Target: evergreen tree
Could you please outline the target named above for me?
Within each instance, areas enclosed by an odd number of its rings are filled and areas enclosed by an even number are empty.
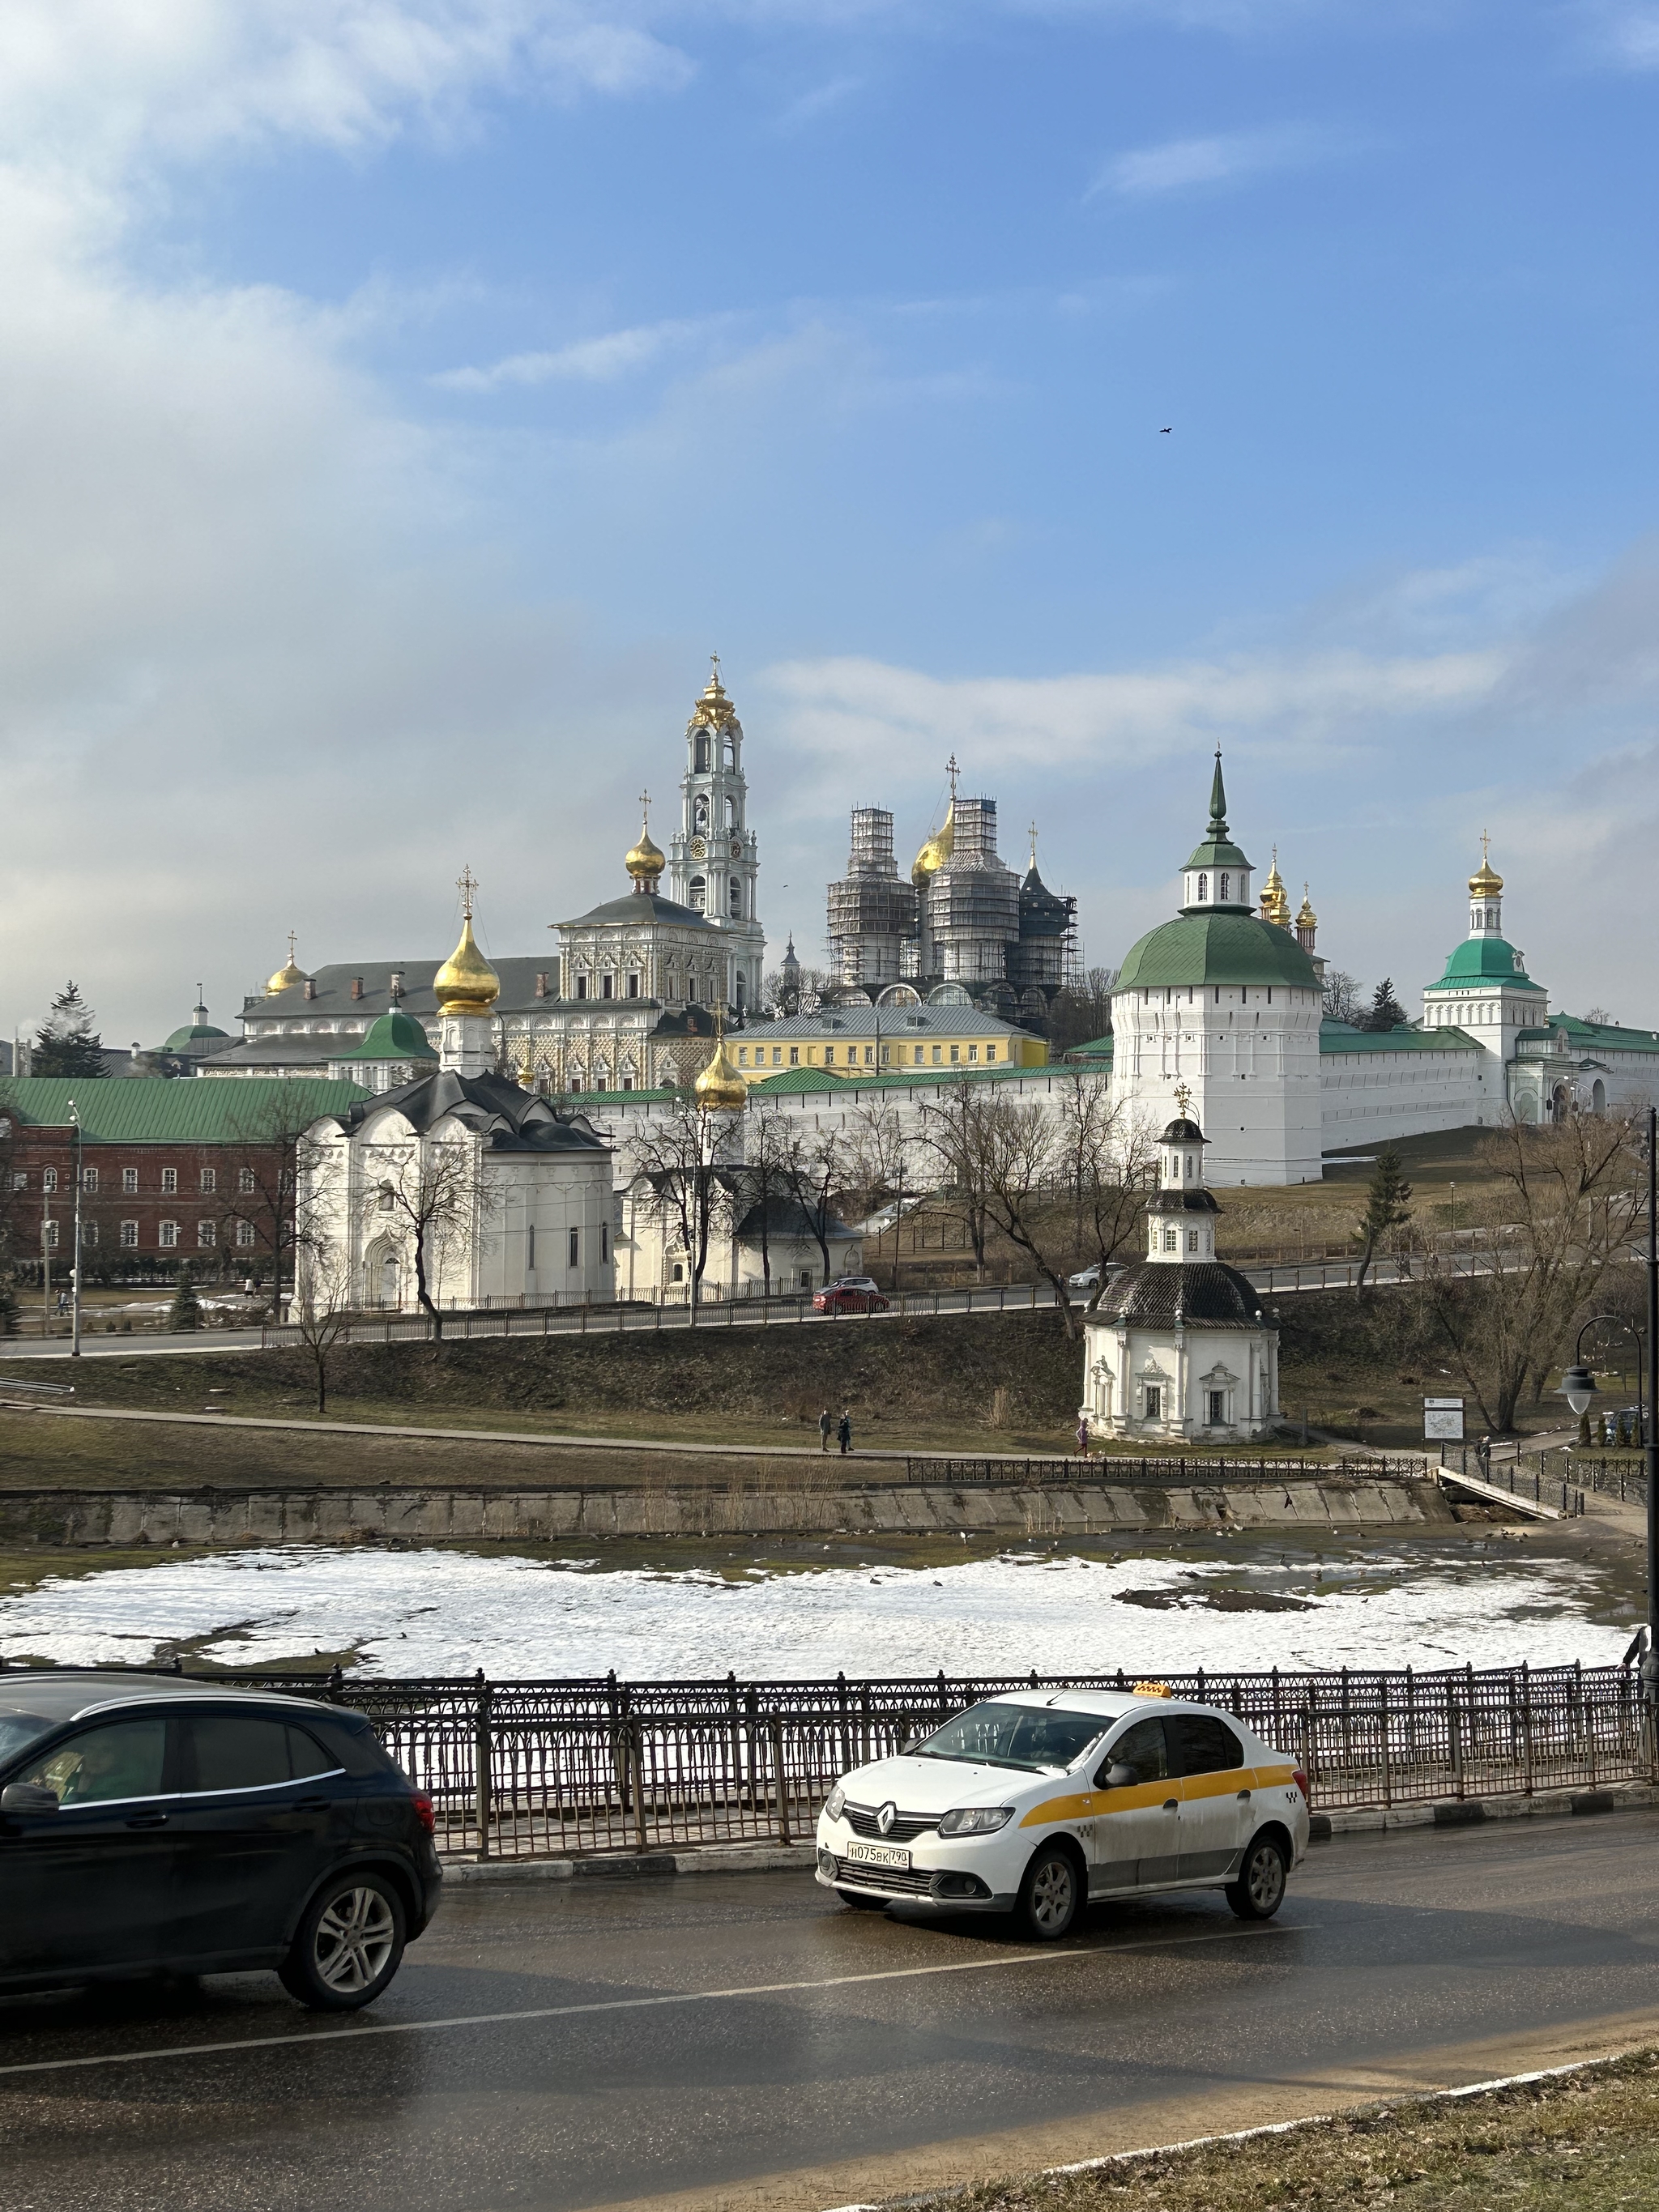
[[[178,1276],[174,1298],[169,1312],[168,1328],[173,1331],[196,1331],[202,1326],[202,1311],[192,1279],[190,1266],[187,1261],[181,1264]]]
[[[1375,988],[1370,1006],[1362,1025],[1370,1031],[1387,1031],[1406,1024],[1408,1017],[1393,993],[1391,978],[1385,976]]]
[[[1362,1290],[1379,1243],[1395,1229],[1402,1226],[1411,1218],[1410,1206],[1413,1192],[1404,1176],[1402,1162],[1397,1150],[1389,1146],[1379,1153],[1368,1189],[1366,1207],[1352,1233],[1363,1246],[1355,1290]]]
[[[94,1030],[95,1014],[85,1003],[72,979],[52,1002],[49,1016],[37,1034],[32,1054],[33,1073],[39,1077],[70,1078],[80,1080],[106,1077],[100,1039]]]

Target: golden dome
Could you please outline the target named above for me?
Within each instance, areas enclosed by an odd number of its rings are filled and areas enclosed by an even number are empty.
[[[1271,869],[1261,895],[1261,915],[1263,920],[1283,927],[1290,927],[1291,915],[1288,896],[1278,867],[1275,847]]]
[[[472,930],[472,895],[477,886],[466,869],[459,883],[463,894],[463,930],[458,946],[436,973],[433,985],[439,1015],[488,1015],[500,994],[500,979],[477,945]]]
[[[647,811],[644,815],[640,839],[626,855],[624,864],[626,870],[637,883],[644,883],[660,877],[665,866],[665,856],[649,836]],[[641,793],[641,808],[648,811],[648,795]]]
[[[1489,856],[1489,835],[1483,831],[1481,839],[1483,857],[1480,869],[1468,880],[1471,896],[1475,898],[1492,897],[1500,895],[1504,887],[1503,878],[1491,866]]]
[[[1304,897],[1296,918],[1296,926],[1299,928],[1317,928],[1317,917],[1311,907],[1308,886],[1304,882]]]
[[[941,828],[921,846],[912,868],[911,878],[914,885],[920,889],[952,854],[954,845],[954,801],[952,801]]]
[[[696,1079],[693,1087],[696,1106],[701,1111],[739,1110],[746,1106],[748,1092],[746,1082],[730,1058],[720,1024],[717,1019],[715,1050],[713,1057]]]
[[[288,963],[269,978],[265,988],[265,995],[276,995],[307,981],[304,971],[300,969],[295,959],[296,933],[291,931],[289,934],[289,951]]]

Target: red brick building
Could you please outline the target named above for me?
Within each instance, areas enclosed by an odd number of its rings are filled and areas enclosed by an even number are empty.
[[[247,1079],[235,1083],[137,1078],[75,1080],[55,1079],[0,1079],[0,1261],[23,1281],[39,1281],[45,1264],[69,1266],[73,1243],[78,1141],[70,1104],[77,1111],[83,1278],[95,1279],[164,1277],[186,1259],[198,1274],[269,1276],[275,1255],[287,1253],[291,1241],[295,1144],[307,1126],[365,1095],[356,1085],[340,1081]]]

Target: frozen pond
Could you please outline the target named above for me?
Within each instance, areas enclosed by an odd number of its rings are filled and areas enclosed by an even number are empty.
[[[1194,1565],[1140,1559],[1110,1563],[1020,1553],[941,1567],[835,1566],[810,1571],[618,1569],[508,1557],[296,1547],[253,1551],[58,1579],[0,1601],[0,1651],[75,1662],[144,1662],[181,1645],[224,1664],[252,1666],[323,1652],[355,1651],[364,1671],[385,1674],[486,1674],[495,1678],[617,1675],[626,1678],[879,1676],[1014,1671],[1152,1674],[1194,1668],[1386,1667],[1618,1661],[1631,1631],[1591,1619],[1604,1593],[1584,1569],[1511,1554],[1413,1555],[1363,1549],[1323,1562]]]

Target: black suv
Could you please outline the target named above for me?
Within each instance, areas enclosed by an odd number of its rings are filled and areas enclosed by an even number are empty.
[[[304,1699],[165,1677],[39,1671],[0,1674],[0,1991],[167,1972],[196,1973],[275,1967],[291,1995],[316,2009],[354,2009],[380,1996],[436,1907],[441,1881],[430,1801],[415,1790],[359,1713]]]

